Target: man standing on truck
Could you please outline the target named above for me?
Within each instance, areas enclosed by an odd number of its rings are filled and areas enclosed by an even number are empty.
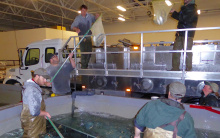
[[[42,89],[39,87],[44,85],[48,86],[51,84],[48,82],[46,82],[46,78],[49,78],[45,69],[42,68],[36,69],[32,75],[32,79],[27,80],[24,84],[23,87],[22,94],[23,104],[23,108],[21,114],[21,124],[24,131],[23,136],[23,137],[27,137],[34,138],[39,137],[40,134],[44,134],[46,131],[46,117],[51,118],[51,115],[47,112],[45,110],[45,105],[44,100],[41,94],[42,93]]]
[[[144,107],[140,110],[135,119],[135,134],[134,138],[140,138],[140,135],[141,131],[144,131],[144,138],[154,138],[163,137],[170,138],[174,136],[175,137],[180,138],[178,137],[187,138],[196,138],[196,135],[194,127],[194,122],[190,114],[185,111],[184,106],[179,102],[181,102],[181,98],[185,96],[186,90],[186,86],[179,82],[174,82],[169,85],[169,89],[168,98],[169,99],[163,98],[148,102]]]
[[[81,14],[77,16],[71,26],[71,29],[76,32],[79,34],[77,35],[85,35],[87,31],[91,28],[92,24],[95,22],[99,15],[97,13],[96,18],[94,15],[87,13],[87,9],[88,9],[86,5],[82,5],[80,8],[81,12]],[[85,37],[83,41],[80,44],[80,51],[83,52],[92,52],[92,44],[91,37]],[[84,69],[88,68],[88,64],[91,56],[91,54],[81,54],[81,68]],[[88,34],[89,35],[91,35],[92,34],[91,29]],[[79,37],[79,39],[82,39],[82,37]]]
[[[195,0],[184,0],[184,4],[181,8],[180,12],[177,12],[173,9],[171,10],[172,16],[170,16],[179,21],[178,22],[177,28],[180,29],[196,28],[198,19],[197,9],[197,5],[195,4]],[[173,50],[179,50],[184,49],[185,33],[185,31],[179,31],[177,32],[176,33],[176,38],[174,43]],[[179,71],[180,59],[180,52],[176,52],[178,53],[173,53],[172,58],[172,67],[171,71]],[[191,50],[193,45],[193,40],[195,33],[195,31],[188,31],[187,42],[187,50]],[[190,71],[192,68],[192,52],[187,52],[186,57],[186,71]]]
[[[70,74],[73,70],[75,67],[75,62],[73,58],[73,53],[70,53],[69,56],[70,63],[65,63],[59,72],[53,80],[52,83],[52,88],[53,94],[54,92],[57,96],[60,95],[71,94],[70,81]],[[59,60],[56,52],[55,54],[49,53],[48,56],[50,60],[50,66],[46,68],[47,72],[51,78],[54,77],[54,76],[58,70],[59,70],[62,65],[62,63],[59,63]]]

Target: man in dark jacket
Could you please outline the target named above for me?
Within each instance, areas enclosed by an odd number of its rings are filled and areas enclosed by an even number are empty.
[[[184,4],[181,8],[180,12],[176,12],[175,10],[171,10],[172,16],[174,19],[178,20],[178,23],[177,28],[179,29],[196,28],[197,22],[198,21],[197,6],[195,3],[195,0],[184,0]],[[179,31],[177,32],[176,33],[176,38],[174,44],[173,50],[179,50],[184,49],[185,33],[185,31]],[[180,59],[180,52],[176,53],[173,53],[172,58],[172,71],[179,71]],[[195,36],[195,31],[190,31],[188,32],[187,43],[187,50],[191,50],[192,49],[194,34]],[[186,70],[189,71],[192,69],[192,52],[187,52],[186,57]]]
[[[202,95],[200,99],[200,105],[211,106],[216,107],[220,107],[219,101],[217,95],[216,97],[215,93],[218,93],[219,89],[218,85],[215,83],[211,83],[207,81],[204,82],[205,85],[203,89]]]

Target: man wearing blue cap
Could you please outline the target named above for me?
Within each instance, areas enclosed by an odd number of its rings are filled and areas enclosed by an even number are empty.
[[[75,62],[73,58],[73,53],[70,53],[69,56],[70,63],[66,62],[61,69],[55,78],[53,79],[52,84],[52,90],[57,96],[60,95],[70,94],[71,93],[70,82],[70,74],[73,70],[75,67]],[[54,54],[49,53],[47,56],[48,56],[50,62],[50,66],[46,69],[48,74],[51,78],[52,79],[57,72],[59,70],[63,63],[61,63],[60,64],[59,59],[56,53]]]

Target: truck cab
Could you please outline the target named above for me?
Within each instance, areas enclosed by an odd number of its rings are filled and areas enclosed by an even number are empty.
[[[67,40],[57,39],[51,39],[49,40],[45,40],[32,43],[27,46],[24,51],[23,54],[19,54],[20,56],[20,67],[18,66],[11,68],[7,69],[5,78],[3,82],[5,84],[13,84],[23,85],[23,84],[27,79],[31,78],[31,71],[33,71],[37,69],[38,68],[47,68],[50,64],[49,58],[47,57],[48,53],[53,53],[51,54],[58,53],[59,57],[60,61],[64,61],[60,58],[65,58],[61,52],[61,50],[63,47],[66,41]],[[74,45],[69,44],[72,48],[73,46]],[[21,51],[18,52],[21,53]]]

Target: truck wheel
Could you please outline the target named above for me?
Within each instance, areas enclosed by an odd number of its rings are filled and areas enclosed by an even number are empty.
[[[5,83],[8,84],[19,86],[22,86],[21,83],[17,82],[19,81],[14,80],[10,80]]]

